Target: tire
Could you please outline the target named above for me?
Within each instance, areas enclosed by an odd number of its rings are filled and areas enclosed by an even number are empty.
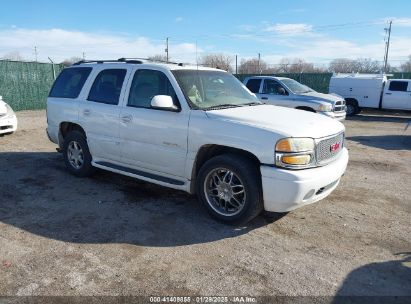
[[[263,198],[261,184],[261,176],[258,168],[250,161],[247,158],[233,154],[224,154],[215,157],[207,161],[201,168],[196,180],[196,192],[200,201],[211,216],[221,222],[232,224],[243,224],[248,222],[257,216],[263,209]]]
[[[66,167],[70,173],[76,176],[81,177],[86,177],[91,175],[94,171],[94,167],[91,165],[92,157],[89,151],[85,134],[79,131],[75,130],[68,133],[64,140],[63,149],[63,155]]]
[[[348,100],[346,103],[346,115],[349,116],[353,116],[359,113],[360,113],[361,109],[359,108],[357,103],[356,101]]]

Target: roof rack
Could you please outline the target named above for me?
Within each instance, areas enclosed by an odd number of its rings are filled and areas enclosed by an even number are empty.
[[[158,62],[168,64],[172,64],[180,66],[183,66],[183,63],[182,63],[160,60],[148,58],[142,58],[136,57],[138,58],[120,58],[117,60],[122,61],[143,61]]]
[[[138,64],[142,64],[145,62],[143,61],[157,62],[169,64],[174,64],[179,66],[183,66],[183,63],[171,62],[164,61],[162,60],[158,60],[147,58],[120,58],[116,60],[82,60],[75,63],[72,65],[78,65],[86,63],[95,63],[99,64],[106,63],[116,63],[120,62],[123,63]]]

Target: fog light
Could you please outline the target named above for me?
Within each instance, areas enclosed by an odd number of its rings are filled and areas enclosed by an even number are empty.
[[[283,156],[281,160],[282,160],[283,163],[293,165],[305,165],[309,164],[311,160],[311,156],[309,155],[286,155],[288,156]]]

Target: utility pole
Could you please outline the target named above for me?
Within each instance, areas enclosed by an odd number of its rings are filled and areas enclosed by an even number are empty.
[[[261,64],[260,63],[261,59],[261,55],[262,54],[258,53],[258,73],[261,74]]]
[[[166,61],[169,62],[169,37],[167,37],[166,40],[166,50],[165,48],[166,56]]]
[[[85,59],[85,52],[82,52],[82,57],[84,61]]]
[[[390,43],[390,39],[392,23],[392,20],[390,20],[388,29],[386,28],[385,27],[385,31],[388,31],[388,39],[386,43],[385,53],[384,60],[384,73],[387,73],[388,55]]]
[[[238,72],[237,68],[238,66],[238,57],[239,56],[235,55],[235,73],[237,76]]]
[[[35,62],[38,62],[38,53],[37,48],[38,47],[34,46],[34,52],[35,58]]]

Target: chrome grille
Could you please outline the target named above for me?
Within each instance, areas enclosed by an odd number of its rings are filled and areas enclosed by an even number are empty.
[[[339,100],[341,101],[337,101],[334,107],[334,112],[341,112],[346,110],[345,103],[345,101],[343,100]]]
[[[338,134],[338,135],[320,140],[317,144],[316,149],[316,159],[318,164],[322,164],[327,163],[331,161],[336,157],[337,157],[342,150],[344,142],[344,133],[343,133]]]

